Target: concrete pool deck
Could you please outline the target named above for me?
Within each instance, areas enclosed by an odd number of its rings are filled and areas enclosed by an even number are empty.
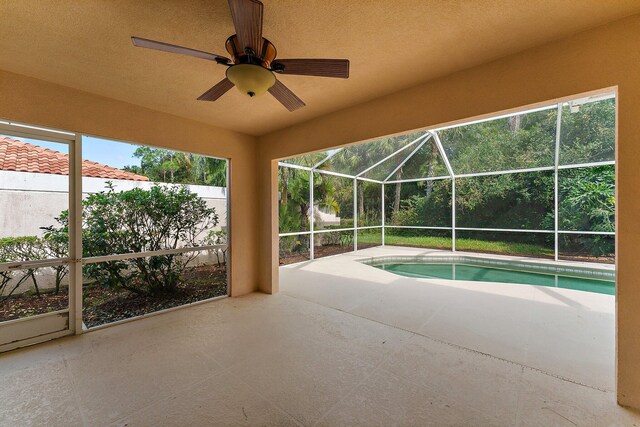
[[[615,296],[563,289],[528,285],[407,278],[357,262],[372,257],[384,256],[453,255],[448,251],[443,251],[387,246],[378,247],[302,263],[280,267],[280,289],[284,294],[316,303],[456,346],[475,351],[524,366],[567,381],[607,391],[615,390]],[[528,258],[473,254],[482,257],[533,261]],[[565,262],[565,265],[594,267],[592,263]],[[601,267],[613,270],[613,265]],[[546,264],[550,260],[539,260]]]

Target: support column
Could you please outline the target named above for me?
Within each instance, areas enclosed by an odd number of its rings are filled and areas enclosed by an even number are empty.
[[[74,142],[69,144],[69,159],[70,163],[69,184],[69,256],[70,260],[69,269],[70,290],[69,297],[70,311],[69,328],[76,334],[80,334],[83,332],[82,323],[82,287],[83,283],[82,278],[82,240],[81,236],[82,220],[82,135],[76,135]]]
[[[562,109],[562,103],[559,103],[557,109],[557,116],[556,133],[555,146],[554,169],[554,258],[557,262],[559,258],[559,200],[558,188],[559,172],[560,141]]]
[[[309,242],[310,248],[309,247],[310,259],[313,260],[314,258],[314,237],[315,235],[314,228],[314,172],[312,169],[310,172],[309,183],[310,210],[309,224],[310,226]]]
[[[381,188],[381,226],[382,224],[381,232],[381,236],[382,240],[381,245],[385,247],[385,185],[386,184],[382,183]]]
[[[455,175],[451,165],[447,156],[445,152],[441,141],[437,132],[433,131],[431,133],[437,148],[444,162],[448,172],[451,177],[452,181],[452,196],[451,200],[452,204],[452,251],[455,252],[456,250],[456,206],[455,202],[456,200]]]
[[[456,250],[456,184],[455,177],[452,177],[452,233],[452,251],[455,252]]]
[[[353,197],[354,200],[353,205],[353,219],[354,227],[353,231],[354,235],[354,251],[358,251],[357,240],[357,222],[358,218],[357,209],[357,201],[358,203],[357,194],[357,178],[352,179],[354,183],[353,192],[354,190]]]

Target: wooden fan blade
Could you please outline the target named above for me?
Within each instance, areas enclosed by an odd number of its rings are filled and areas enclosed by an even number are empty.
[[[281,74],[303,75],[339,78],[349,78],[349,60],[345,59],[279,59],[275,61],[274,67],[278,66],[275,64],[280,64],[285,67]]]
[[[296,110],[305,106],[306,104],[281,82],[276,79],[276,83],[267,91],[272,95],[283,105],[291,112]]]
[[[215,85],[199,97],[196,99],[203,101],[214,101],[219,98],[234,86],[232,82],[226,78],[221,81]]]
[[[218,59],[227,62],[231,61],[229,59],[222,56],[211,53],[201,51],[184,47],[138,37],[132,36],[131,39],[134,46],[152,49],[166,52],[186,55],[208,60],[215,61]]]
[[[257,0],[228,0],[229,5],[231,12],[232,18],[238,39],[243,49],[248,48],[252,49],[257,55],[261,56],[263,42],[262,38],[263,18],[263,4]]]

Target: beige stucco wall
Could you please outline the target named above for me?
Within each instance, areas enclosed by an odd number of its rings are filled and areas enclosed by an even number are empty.
[[[618,200],[617,223],[617,363],[618,399],[621,404],[640,408],[640,309],[640,265],[639,261],[640,231],[637,221],[640,215],[640,113],[640,14],[594,29],[533,49],[426,83],[419,86],[321,117],[259,138],[259,193],[262,213],[259,226],[261,233],[259,267],[260,289],[266,292],[276,292],[278,288],[277,215],[276,163],[275,159],[421,128],[445,124],[526,106],[605,88],[618,88],[617,191]]]
[[[10,207],[10,211],[5,214],[0,214],[0,239],[6,237],[33,236],[39,236],[43,235],[42,227],[56,225],[55,217],[60,216],[61,212],[69,208],[69,177],[65,175],[8,171],[0,171],[0,207]],[[212,230],[227,230],[227,189],[223,187],[196,185],[187,185],[188,190],[197,195],[204,201],[208,207],[214,208],[219,222]],[[124,191],[136,188],[147,189],[155,185],[160,185],[168,187],[179,186],[183,184],[157,183],[146,181],[137,181],[88,177],[83,177],[82,182],[83,198],[98,192],[105,191],[107,183],[111,183],[117,191]],[[209,230],[200,234],[202,238]],[[4,208],[0,212],[5,213]]]
[[[232,295],[239,295],[258,289],[268,293],[278,290],[277,201],[277,158],[476,117],[605,88],[617,88],[619,107],[617,165],[618,210],[617,215],[617,249],[618,285],[617,289],[618,395],[620,403],[640,408],[640,311],[640,288],[636,283],[640,273],[637,249],[640,245],[640,233],[635,221],[640,215],[640,198],[636,195],[640,184],[640,66],[640,14],[562,40],[439,79],[257,138],[30,78],[0,71],[0,118],[79,132],[108,138],[179,149],[231,159]]]
[[[0,71],[0,118],[124,141],[159,146],[230,159],[230,167],[231,247],[231,294],[237,296],[257,290],[257,247],[256,242],[258,213],[255,208],[256,192],[256,142],[254,137],[204,124],[137,106],[8,72]]]

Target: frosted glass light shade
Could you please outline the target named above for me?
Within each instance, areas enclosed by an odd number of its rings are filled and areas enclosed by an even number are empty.
[[[261,95],[265,93],[270,88],[275,84],[276,79],[273,73],[267,69],[257,65],[247,64],[238,64],[228,68],[226,73],[227,77],[243,94],[247,94],[251,97]]]

